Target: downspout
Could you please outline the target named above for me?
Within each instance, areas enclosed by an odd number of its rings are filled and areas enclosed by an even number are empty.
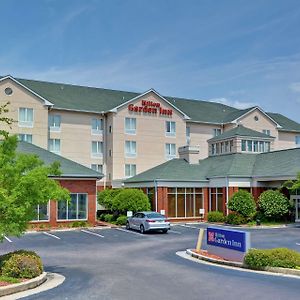
[[[228,208],[229,194],[229,183],[228,176],[226,176],[226,214],[227,216],[229,212]]]
[[[154,180],[155,194],[155,211],[158,212],[158,195],[157,186],[157,182],[158,181]]]

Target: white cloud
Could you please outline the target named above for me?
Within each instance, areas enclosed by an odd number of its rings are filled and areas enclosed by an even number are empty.
[[[291,83],[289,86],[289,89],[293,91],[294,92],[300,92],[300,82],[293,82],[295,83]]]
[[[253,102],[245,102],[237,100],[233,100],[226,98],[216,98],[212,99],[209,99],[208,101],[221,103],[222,104],[234,107],[239,109],[243,109],[255,106],[257,106],[257,104]]]

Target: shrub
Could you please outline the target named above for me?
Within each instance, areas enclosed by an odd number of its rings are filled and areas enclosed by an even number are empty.
[[[110,223],[113,221],[114,217],[112,214],[106,214],[104,217],[104,221]]]
[[[126,225],[127,220],[127,216],[121,215],[123,216],[119,216],[116,221],[116,224],[119,225]]]
[[[234,213],[229,213],[226,218],[226,223],[234,225],[246,224],[247,223],[247,219],[241,215],[237,213],[232,212]]]
[[[218,211],[210,211],[212,212],[208,212],[207,216],[208,222],[223,222],[225,221],[225,217],[222,212]]]
[[[104,190],[98,194],[98,203],[103,206],[108,210],[112,210],[113,201],[115,197],[122,189],[106,189]]]
[[[264,192],[260,195],[258,203],[259,207],[259,208],[266,218],[274,218],[279,219],[281,218],[289,212],[289,208],[290,206],[289,201],[283,194],[278,191],[269,190]]]
[[[232,211],[236,212],[243,216],[247,218],[253,218],[256,212],[256,204],[252,194],[244,190],[237,191],[229,200],[228,204],[228,208]]]
[[[244,258],[244,262],[249,268],[254,269],[263,269],[266,267],[273,267],[292,268],[296,268],[300,266],[300,253],[290,249],[286,248],[275,248],[273,249],[250,249]]]
[[[74,221],[76,222],[72,222],[71,225],[72,228],[83,227],[87,227],[88,225],[89,224],[85,221]]]
[[[43,268],[41,260],[39,256],[35,253],[31,251],[20,250],[10,253],[9,253],[0,257],[0,268],[2,276],[17,278],[26,278],[30,279],[39,276],[43,272]]]
[[[114,197],[113,201],[112,210],[121,213],[126,213],[127,211],[131,211],[135,212],[140,211],[149,211],[151,207],[150,208],[150,203],[148,197],[141,190],[135,189],[123,189]]]

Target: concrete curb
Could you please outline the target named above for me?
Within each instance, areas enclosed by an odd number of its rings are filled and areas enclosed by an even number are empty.
[[[17,293],[30,289],[36,288],[47,280],[47,274],[48,273],[44,272],[42,274],[35,278],[28,280],[28,281],[15,284],[12,284],[8,286],[0,287],[0,297]]]
[[[96,226],[94,227],[79,227],[71,228],[57,229],[33,230],[29,230],[24,233],[27,234],[31,234],[47,232],[68,232],[75,231],[83,229],[93,230],[94,229],[99,229],[101,230],[115,228],[112,226]]]
[[[283,276],[287,275],[296,278],[300,279],[300,270],[294,269],[283,268],[275,267],[267,267],[262,270],[253,270],[246,267],[243,263],[230,261],[225,261],[212,258],[201,255],[194,252],[190,249],[186,249],[186,254],[190,256],[199,260],[202,260],[210,263],[215,264],[232,267],[236,269],[242,269],[246,271],[260,273],[269,273],[269,275],[275,275],[275,274]]]

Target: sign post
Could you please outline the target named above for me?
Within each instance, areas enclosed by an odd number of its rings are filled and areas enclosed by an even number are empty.
[[[197,243],[196,250],[199,251],[201,250],[202,242],[204,233],[204,229],[202,227],[199,231],[198,239]]]

